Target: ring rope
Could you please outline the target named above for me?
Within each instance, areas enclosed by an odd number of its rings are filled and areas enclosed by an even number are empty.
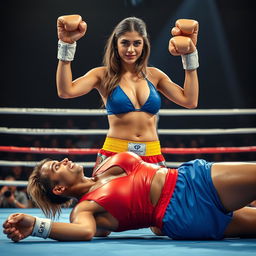
[[[0,160],[0,166],[12,166],[10,167],[18,166],[29,167],[33,167],[37,165],[38,163],[38,161],[16,161]],[[95,162],[76,162],[76,164],[81,165],[86,168],[91,168],[95,166]],[[183,163],[181,162],[166,162],[166,165],[169,167],[177,167],[181,165]]]
[[[20,186],[24,187],[22,186],[27,186],[28,182],[29,181],[14,181],[0,180],[0,186]]]
[[[107,129],[86,129],[88,130],[80,129],[58,129],[24,128],[16,128],[0,127],[0,134],[8,134],[31,135],[106,135],[108,131]],[[214,128],[212,129],[159,129],[158,132],[159,135],[209,135],[230,134],[249,134],[256,133],[256,128],[232,128],[226,129]]]
[[[82,116],[86,116],[95,115],[93,116],[102,115],[107,115],[106,109],[65,109],[43,108],[14,108],[0,107],[0,114],[10,114],[33,115],[57,115],[61,116],[62,115]],[[256,108],[252,108],[250,109],[162,109],[159,111],[159,115],[168,116],[176,116],[197,115],[252,115],[256,114]]]
[[[86,155],[97,154],[99,150],[100,149],[90,148],[54,148],[32,147],[28,147],[6,146],[0,146],[0,152],[12,152],[23,153],[46,154],[61,154],[82,155]],[[252,152],[256,152],[256,146],[245,146],[241,147],[213,147],[191,148],[162,148],[161,150],[163,154],[187,154],[210,153],[233,153]]]
[[[0,166],[17,166],[32,167],[36,166],[38,163],[38,161],[12,161],[4,160],[0,160]],[[75,162],[79,165],[81,165],[87,168],[90,168],[95,166],[95,162]]]
[[[103,115],[107,115],[106,110],[100,109],[60,109],[38,108],[0,108],[0,114],[10,114],[33,115],[70,115],[74,116]],[[44,135],[61,135],[65,134],[76,135],[80,134],[83,135],[106,134],[108,130],[100,129],[87,130],[71,129],[39,129],[17,128],[0,127],[0,133],[9,134]],[[181,116],[216,115],[252,115],[256,114],[256,109],[206,109],[184,110],[177,110],[161,109],[158,115],[169,116]],[[256,128],[236,128],[232,129],[158,129],[159,134],[173,135],[200,134],[210,135],[219,134],[231,134],[256,133]],[[254,152],[256,151],[256,146],[250,146],[248,147],[227,147],[205,148],[162,148],[162,153],[179,154],[215,153]],[[15,152],[19,152],[47,154],[93,154],[98,152],[98,149],[58,149],[40,148],[8,147],[2,146],[0,151]],[[20,166],[33,167],[38,163],[31,161],[12,161],[0,160],[0,165],[7,166]],[[0,185],[5,185],[26,186],[28,181],[8,181],[0,180]],[[95,163],[93,162],[80,162],[79,164],[85,167],[93,167]],[[168,167],[177,167],[182,163],[178,162],[166,162]]]
[[[7,146],[0,146],[0,152],[12,152],[25,153],[52,154],[63,154],[82,155],[86,155],[97,154],[99,150],[100,149],[96,149],[84,148],[83,149],[77,148],[53,148],[33,147],[25,147]]]
[[[1,161],[0,159],[0,165],[11,166],[20,166],[33,167],[39,162],[27,161]],[[0,180],[0,186],[4,185],[9,186],[27,186],[28,181],[12,181]],[[166,162],[167,167],[171,167],[175,168],[179,167],[182,163],[183,162]],[[88,162],[86,163],[82,162],[78,162],[76,163],[82,165],[85,167],[93,167],[95,163],[93,162]],[[248,161],[246,162],[250,163],[254,163],[256,162]]]

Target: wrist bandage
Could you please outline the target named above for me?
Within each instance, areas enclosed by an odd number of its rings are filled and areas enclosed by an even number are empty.
[[[198,68],[199,66],[198,53],[196,49],[195,51],[189,54],[183,55],[181,55],[183,67],[186,70],[193,70]]]
[[[60,40],[58,42],[58,52],[57,57],[59,60],[66,61],[73,61],[76,49],[76,42],[75,42],[72,44],[66,43]]]
[[[51,230],[52,222],[50,219],[47,219],[35,217],[36,219],[33,230],[31,236],[33,236],[40,237],[45,239],[48,238],[49,235]]]

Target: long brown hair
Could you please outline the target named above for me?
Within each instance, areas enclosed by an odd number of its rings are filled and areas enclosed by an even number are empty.
[[[120,58],[117,51],[117,41],[120,36],[127,32],[131,32],[136,31],[143,38],[144,44],[143,50],[141,56],[136,62],[135,70],[137,74],[143,77],[147,76],[146,75],[146,68],[148,64],[148,60],[150,53],[150,44],[149,39],[147,34],[146,25],[144,21],[138,18],[134,17],[128,17],[123,20],[117,25],[108,39],[105,48],[105,53],[103,59],[103,65],[106,66],[106,73],[103,82],[106,89],[106,96],[109,96],[110,94],[117,85],[120,80],[121,70],[121,65]]]
[[[52,191],[57,182],[51,181],[48,174],[41,171],[42,167],[46,162],[51,161],[51,159],[47,158],[38,163],[33,170],[32,174],[30,176],[28,181],[27,192],[29,196],[36,205],[42,210],[46,217],[53,219],[60,216],[62,206],[67,207],[71,204],[71,199],[67,197],[59,196],[55,195]]]

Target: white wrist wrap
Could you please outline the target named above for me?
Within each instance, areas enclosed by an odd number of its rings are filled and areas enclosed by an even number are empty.
[[[35,222],[33,230],[31,236],[33,236],[40,237],[45,239],[48,238],[49,235],[51,230],[52,222],[50,219],[47,219],[35,217],[36,218],[36,222]]]
[[[183,55],[181,55],[183,66],[184,69],[187,70],[193,70],[198,68],[199,66],[198,53],[196,49],[195,51],[189,54]]]
[[[75,42],[72,44],[66,43],[60,40],[58,42],[58,53],[57,57],[59,60],[66,61],[73,61],[76,49],[76,42]]]

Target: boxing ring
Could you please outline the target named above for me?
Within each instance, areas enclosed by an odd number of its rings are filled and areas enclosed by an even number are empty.
[[[135,255],[178,255],[207,255],[211,256],[219,255],[255,255],[256,249],[256,239],[242,239],[236,238],[217,241],[176,241],[166,237],[158,237],[152,234],[149,229],[132,230],[119,233],[112,232],[108,238],[95,238],[89,242],[60,242],[49,239],[46,240],[34,237],[29,237],[18,243],[14,243],[7,238],[2,232],[2,224],[9,214],[17,212],[22,212],[43,218],[42,212],[36,208],[21,209],[13,208],[0,208],[0,255],[4,256],[7,255],[15,256],[23,253],[29,256],[33,254],[41,255],[52,254],[50,255],[69,254],[94,256],[103,255],[126,255],[130,256]],[[20,128],[0,127],[0,134],[5,134],[15,136],[27,136],[76,135],[106,135],[107,129],[63,129],[41,128]],[[0,115],[16,115],[66,116],[98,116],[107,115],[104,110],[61,109],[25,108],[0,108]],[[9,153],[26,153],[44,155],[60,155],[64,156],[77,155],[83,156],[94,155],[96,160],[97,148],[58,148],[11,146],[0,145],[0,152]],[[207,154],[248,153],[253,154],[255,160],[256,144],[256,139],[253,145],[245,145],[237,147],[222,147],[176,148],[166,147],[162,148],[162,153],[166,155],[170,154],[185,155]],[[256,128],[250,127],[248,128],[235,128],[193,129],[158,129],[159,136],[161,142],[161,135],[173,135],[177,136],[182,135],[227,135],[256,134]],[[223,116],[256,115],[256,109],[220,109],[202,110],[198,109],[194,110],[172,110],[162,109],[158,115],[163,116]],[[17,161],[0,159],[0,165],[5,167],[20,166],[31,168],[36,164],[36,161]],[[12,185],[25,187],[27,183],[26,179],[12,182],[0,180],[0,186],[7,185]],[[59,221],[64,222],[69,222],[69,213],[71,209],[64,209],[60,217]],[[87,162],[79,162],[86,168],[93,168],[94,162],[85,161]],[[167,162],[167,167],[178,167],[181,162]]]

